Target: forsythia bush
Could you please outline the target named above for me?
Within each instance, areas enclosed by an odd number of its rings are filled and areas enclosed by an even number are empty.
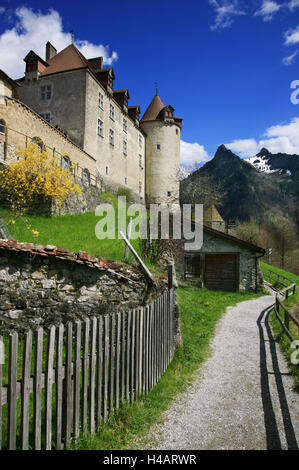
[[[29,144],[27,148],[20,148],[16,153],[18,160],[0,171],[0,182],[2,189],[5,193],[12,210],[17,213],[22,213],[30,203],[40,197],[45,198],[53,197],[57,198],[60,206],[70,192],[75,192],[79,195],[83,190],[75,183],[74,178],[70,170],[64,169],[57,163],[57,159],[33,144]]]

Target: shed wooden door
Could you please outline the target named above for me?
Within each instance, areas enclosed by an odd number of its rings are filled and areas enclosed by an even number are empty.
[[[219,290],[231,292],[236,292],[238,285],[237,280],[238,276],[237,267],[237,255],[233,254],[206,254],[205,257],[204,280],[204,286],[208,289],[215,290]]]

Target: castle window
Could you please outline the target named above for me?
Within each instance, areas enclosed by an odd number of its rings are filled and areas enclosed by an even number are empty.
[[[173,196],[172,195],[172,194],[169,190],[167,193],[168,198],[169,197]]]
[[[51,113],[41,113],[40,115],[42,119],[43,119],[49,123],[50,123],[51,119]]]
[[[127,132],[127,121],[124,117],[123,119],[123,130],[126,134]]]
[[[90,175],[89,170],[85,168],[86,169],[82,169],[82,182],[85,184],[90,185]]]
[[[139,167],[142,169],[143,168],[142,163],[142,155],[139,155]]]
[[[43,151],[44,144],[43,144],[42,140],[38,137],[34,137],[31,139],[31,143],[35,145],[42,151]]]
[[[61,159],[61,164],[62,168],[68,170],[66,169],[70,169],[71,165],[71,161],[69,157],[67,156],[63,156]]]
[[[109,113],[110,118],[114,121],[115,113],[114,107],[111,103],[110,105],[110,115]]]
[[[139,194],[141,194],[142,190],[142,183],[143,182],[139,181]]]
[[[106,166],[106,175],[110,174],[109,173],[109,168],[110,167]]]
[[[127,177],[125,177],[125,183],[127,186]]]
[[[1,119],[0,122],[0,133],[3,134],[5,133],[6,124],[4,120]]]
[[[114,146],[114,131],[111,129],[109,129],[109,141],[110,145]]]
[[[45,85],[40,87],[40,96],[41,100],[45,101],[46,100],[50,100],[52,95],[52,89],[51,85]]]
[[[139,147],[142,148],[142,137],[143,136],[139,135]]]
[[[99,107],[102,109],[104,109],[104,98],[103,94],[99,92]]]
[[[156,148],[159,152],[161,149],[161,145],[160,144],[156,144]]]
[[[100,119],[98,119],[98,135],[102,137],[104,136],[104,124],[102,120]]]
[[[176,135],[179,135],[179,132],[177,128],[176,131]]]
[[[127,155],[127,143],[124,139],[123,144],[123,153],[126,157]]]

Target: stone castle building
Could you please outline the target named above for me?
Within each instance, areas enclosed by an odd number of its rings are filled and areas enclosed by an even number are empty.
[[[115,90],[113,84],[115,77],[113,67],[103,68],[103,57],[86,59],[73,44],[58,53],[48,41],[44,60],[31,50],[24,59],[26,65],[24,78],[9,82],[9,77],[1,82],[11,85],[11,91],[0,92],[7,99],[0,101],[0,127],[2,121],[2,132],[6,127],[11,144],[13,139],[11,129],[18,131],[37,142],[42,142],[45,147],[54,149],[60,156],[62,165],[76,164],[78,176],[84,177],[87,181],[93,174],[96,182],[101,181],[102,188],[116,190],[121,187],[130,189],[134,200],[144,203],[166,203],[170,205],[179,203],[180,136],[182,125],[182,119],[174,116],[174,107],[164,105],[157,93],[140,121],[140,105],[129,105],[130,92],[127,88]],[[20,145],[20,139],[16,139],[15,145]]]

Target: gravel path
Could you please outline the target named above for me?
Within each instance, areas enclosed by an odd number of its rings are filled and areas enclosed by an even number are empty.
[[[243,302],[234,307],[229,307],[217,326],[215,335],[212,341],[212,355],[197,374],[195,381],[186,392],[178,396],[169,409],[163,414],[163,424],[156,424],[137,447],[145,449],[187,450],[254,449],[297,449],[296,437],[299,433],[299,410],[298,395],[293,390],[293,380],[289,372],[286,361],[278,345],[275,341],[268,323],[269,308],[274,302],[274,294]]]

